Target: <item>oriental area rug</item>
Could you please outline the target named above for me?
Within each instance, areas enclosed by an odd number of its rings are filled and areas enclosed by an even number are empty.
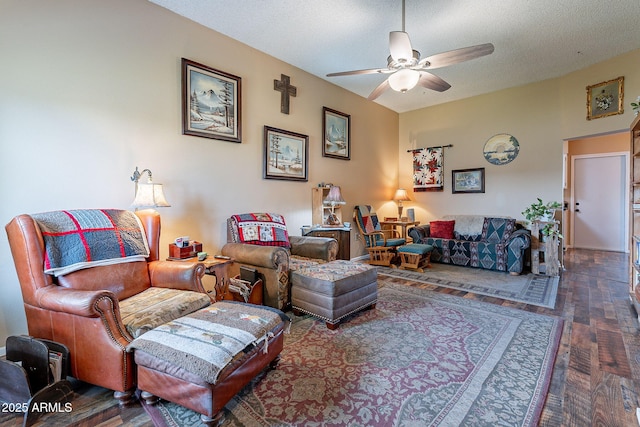
[[[335,331],[327,329],[323,322],[308,316],[295,317],[277,368],[262,373],[226,405],[224,426],[494,426],[536,426],[545,401],[562,330],[561,319],[380,280],[379,299],[375,309],[362,311],[346,318]],[[199,414],[162,400],[159,405],[145,407],[157,426],[201,426]]]
[[[414,271],[382,267],[377,268],[379,275],[383,275],[460,290],[516,302],[521,302],[532,305],[554,309],[558,290],[559,277],[532,274],[510,275],[510,273],[436,263],[432,263],[430,268],[425,269],[424,273]]]

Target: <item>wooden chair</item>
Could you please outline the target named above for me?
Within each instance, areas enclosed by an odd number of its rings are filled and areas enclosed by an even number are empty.
[[[399,233],[395,230],[389,229],[382,229],[377,215],[370,205],[357,205],[354,210],[354,220],[362,236],[366,248],[370,256],[369,264],[395,267],[392,263],[396,255],[396,248],[405,244],[406,240],[400,237]]]

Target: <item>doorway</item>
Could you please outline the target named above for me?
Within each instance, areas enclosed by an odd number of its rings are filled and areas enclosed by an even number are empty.
[[[615,152],[572,156],[571,221],[571,240],[574,248],[627,252],[629,247],[628,236],[628,174],[629,154],[625,152]]]

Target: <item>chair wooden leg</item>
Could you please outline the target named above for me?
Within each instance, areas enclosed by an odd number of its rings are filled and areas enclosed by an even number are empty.
[[[392,248],[388,247],[377,247],[373,248],[367,248],[370,256],[369,264],[374,265],[389,266],[393,268],[394,266],[392,263],[395,253]]]
[[[420,272],[424,272],[424,268],[430,268],[430,259],[431,253],[421,254],[410,253],[406,253],[400,252],[401,264],[399,268],[404,269],[412,270]]]

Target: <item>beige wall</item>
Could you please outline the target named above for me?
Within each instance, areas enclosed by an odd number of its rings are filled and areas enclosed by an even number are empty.
[[[411,189],[411,160],[406,149],[452,143],[445,156],[445,190],[441,193],[420,193],[404,206],[413,207],[422,222],[447,213],[501,213],[520,218],[520,212],[536,197],[561,199],[562,140],[628,128],[633,117],[627,102],[640,94],[640,50],[559,78],[399,115],[143,0],[60,0],[0,0],[0,195],[0,224],[5,224],[16,214],[62,209],[111,207],[128,208],[134,190],[129,178],[135,167],[152,169],[155,181],[163,183],[172,207],[163,209],[162,257],[167,255],[166,246],[174,237],[187,234],[202,241],[207,251],[216,253],[225,241],[224,221],[230,214],[245,211],[278,211],[286,216],[292,234],[299,234],[299,226],[311,223],[311,188],[321,182],[340,184],[347,203],[343,212],[351,212],[355,204],[371,203],[382,216],[395,216],[397,206],[389,200],[398,184]],[[238,144],[181,135],[180,60],[184,57],[242,77],[243,144]],[[262,127],[266,125],[310,135],[309,183],[262,180]],[[0,232],[0,347],[8,335],[27,332],[21,297],[5,234]],[[351,162],[321,157],[321,114],[323,105],[352,115],[352,158]],[[620,76],[625,75],[625,114],[586,122],[586,86]],[[482,156],[483,142],[496,133],[512,133],[521,143],[521,153],[511,164],[490,166]],[[485,194],[451,194],[450,170],[485,166],[487,177]],[[291,115],[280,114],[280,94],[273,90],[273,80],[288,74],[299,93],[291,102]],[[362,246],[352,239],[352,257],[362,253]],[[424,96],[438,96],[429,90]]]
[[[640,49],[580,71],[558,78],[401,114],[398,154],[399,158],[399,183],[406,188],[412,188],[412,161],[407,149],[452,144],[452,148],[445,149],[445,186],[443,192],[413,193],[414,201],[404,205],[416,209],[417,219],[425,222],[447,214],[467,214],[474,213],[507,215],[524,220],[521,212],[537,197],[559,201],[563,200],[562,170],[563,140],[626,130],[634,117],[629,103],[640,94]],[[588,121],[586,117],[586,86],[621,76],[625,76],[624,114]],[[498,166],[488,163],[483,156],[483,146],[491,136],[505,132],[516,137],[520,144],[520,154],[510,163]],[[451,170],[485,167],[485,194],[451,194]],[[435,92],[424,96],[438,96]]]
[[[343,209],[349,218],[355,204],[367,202],[381,208],[397,184],[397,156],[398,114],[143,0],[12,1],[0,0],[0,185],[1,191],[0,222],[3,226],[16,214],[79,208],[129,208],[135,188],[129,178],[136,166],[152,169],[154,181],[163,183],[171,208],[160,208],[163,219],[161,256],[168,256],[167,244],[179,235],[188,235],[203,242],[205,251],[217,253],[225,241],[225,218],[234,213],[249,211],[276,211],[286,216],[291,234],[300,235],[300,226],[311,223],[311,188],[322,181],[340,185],[347,204]],[[181,134],[180,59],[184,57],[242,77],[242,145]],[[263,179],[263,127],[267,125],[310,136],[308,183]],[[26,333],[22,299],[4,231],[0,236],[0,348],[9,334]],[[351,115],[352,152],[350,161],[322,157],[321,142],[323,105]],[[273,81],[283,74],[289,75],[299,94],[291,100],[291,115],[280,114],[280,93],[273,90]],[[354,257],[364,252],[355,239],[352,243]]]

